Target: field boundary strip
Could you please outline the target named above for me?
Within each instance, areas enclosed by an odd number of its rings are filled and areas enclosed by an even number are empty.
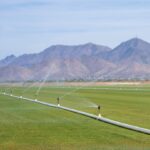
[[[150,89],[145,89],[147,88],[143,89],[145,88],[130,88],[122,87],[124,88],[120,87],[114,87],[116,88],[111,87],[113,88],[103,87],[81,87],[81,89],[85,90],[83,89],[88,90],[88,89],[91,90],[110,90],[123,91],[121,90],[130,91],[150,91]],[[68,89],[77,88],[74,86],[57,86],[59,87],[56,86],[54,87],[48,87],[51,88],[57,88],[55,89],[59,88],[57,89],[61,88],[59,89],[63,88],[61,89],[68,88]]]

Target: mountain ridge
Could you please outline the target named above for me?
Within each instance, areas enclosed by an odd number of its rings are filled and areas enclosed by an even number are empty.
[[[123,42],[113,49],[112,49],[107,46],[100,45],[89,42],[89,43],[82,44],[73,46],[74,45],[54,45],[49,47],[45,49],[39,53],[31,54],[25,54],[17,57],[13,55],[9,56],[2,60],[0,60],[0,81],[12,81],[31,80],[43,80],[46,78],[51,81],[56,80],[91,80],[95,79],[102,80],[128,80],[137,79],[141,80],[146,79],[150,79],[150,43],[138,38],[133,38],[129,40],[124,42]]]

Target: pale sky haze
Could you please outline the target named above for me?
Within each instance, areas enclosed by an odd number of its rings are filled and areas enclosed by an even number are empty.
[[[20,55],[26,53],[32,53],[39,52],[48,47],[55,44],[67,44],[72,45],[81,44],[89,42],[105,45],[109,46],[113,48],[121,42],[127,40],[136,36],[150,42],[150,0],[0,0],[0,59],[1,59],[11,54]]]

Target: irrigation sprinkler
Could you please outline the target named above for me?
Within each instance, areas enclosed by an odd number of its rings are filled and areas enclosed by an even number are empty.
[[[12,96],[13,91],[14,90],[10,89],[10,96]]]
[[[38,94],[36,92],[35,97],[35,101],[37,101],[37,98]]]
[[[132,130],[143,133],[148,134],[150,135],[150,129],[143,128],[136,126],[128,124],[113,120],[103,117],[98,117],[95,115],[81,111],[74,109],[66,107],[60,106],[59,109],[61,109],[72,112],[86,116],[91,118],[96,119],[100,121],[102,121],[106,123],[118,126],[124,128]],[[36,102],[32,99],[27,98],[23,97],[22,98],[22,99],[37,103],[44,105],[50,106],[51,107],[58,108],[58,106],[53,104],[41,101],[38,101]],[[96,108],[98,108],[100,114],[100,110],[101,106],[100,105]],[[18,98],[20,97],[13,95],[13,97]],[[61,99],[58,96],[57,100]],[[11,95],[6,95],[9,96]]]
[[[4,89],[4,95],[6,95],[6,89]]]
[[[3,88],[2,90],[2,94],[4,94],[5,90]]]
[[[101,117],[100,111],[101,107],[99,104],[97,108],[98,108],[98,117]]]
[[[0,92],[2,95],[4,93],[2,88]]]
[[[2,89],[2,94],[4,94],[4,89]]]
[[[61,98],[57,97],[57,105],[60,106],[60,99]]]

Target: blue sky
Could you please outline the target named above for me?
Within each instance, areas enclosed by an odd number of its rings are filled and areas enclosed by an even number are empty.
[[[121,42],[136,36],[150,42],[150,0],[0,0],[0,59],[6,56],[11,54],[20,55],[24,53],[30,53],[39,52],[48,47],[54,44],[78,44],[90,42],[101,44],[109,46],[113,48]]]

